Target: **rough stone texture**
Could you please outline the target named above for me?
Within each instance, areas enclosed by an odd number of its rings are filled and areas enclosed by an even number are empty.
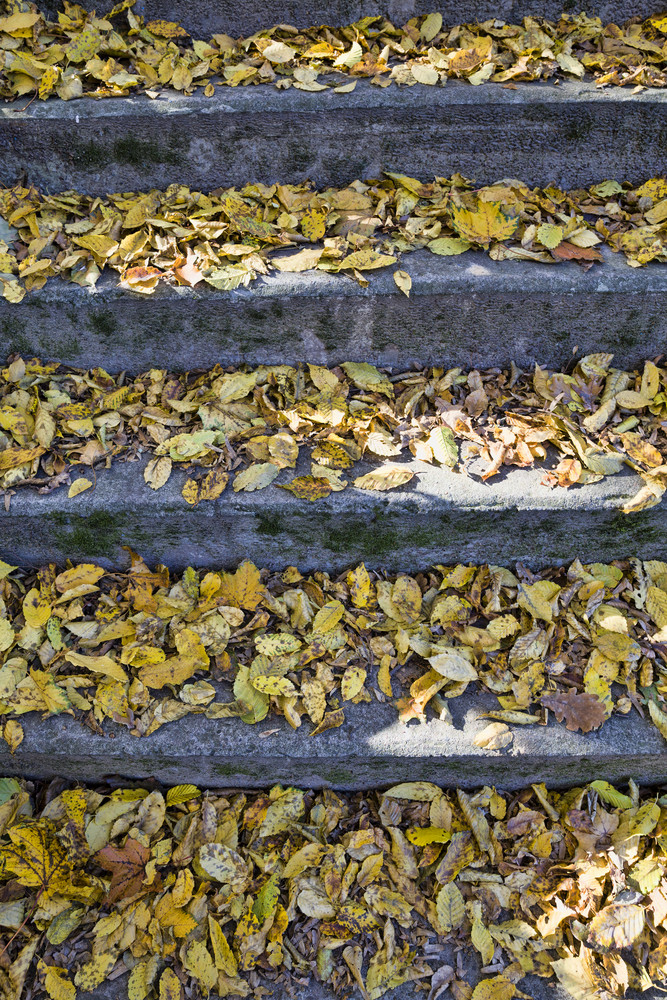
[[[233,34],[253,32],[276,22],[290,23],[302,27],[323,22],[332,25],[342,24],[377,13],[385,13],[398,25],[417,14],[425,14],[434,9],[442,10],[446,23],[453,24],[462,21],[497,17],[512,21],[528,15],[558,18],[563,11],[577,12],[584,7],[589,15],[620,23],[633,16],[649,16],[657,10],[654,0],[640,0],[635,5],[623,0],[596,0],[585,4],[570,0],[486,0],[456,0],[438,4],[431,0],[337,0],[333,3],[322,0],[285,0],[278,4],[272,4],[269,10],[263,0],[245,0],[240,4],[227,0],[168,0],[142,0],[146,16],[153,18],[162,17],[180,19],[193,32],[207,35],[213,32],[224,31]]]
[[[649,90],[633,95],[628,88],[597,89],[593,83],[519,84],[515,91],[493,84],[477,87],[450,80],[445,87],[381,88],[361,80],[353,93],[281,91],[269,86],[218,89],[214,98],[166,94],[155,100],[140,96],[124,99],[33,102],[24,112],[15,104],[6,105],[0,114],[0,183],[13,184],[22,176],[49,191],[72,188],[97,194],[155,187],[187,181],[193,188],[211,189],[232,184],[312,181],[318,185],[347,183],[358,177],[378,176],[383,169],[422,175],[450,176],[455,170],[486,184],[504,177],[518,177],[529,183],[577,187],[612,177],[639,182],[664,170],[667,139],[667,91]]]
[[[518,561],[537,567],[581,558],[583,562],[628,557],[659,558],[663,556],[667,507],[663,504],[636,515],[623,515],[617,506],[637,491],[642,482],[633,474],[619,475],[585,487],[553,490],[541,485],[542,469],[512,469],[486,483],[415,461],[407,464],[419,473],[405,488],[381,494],[350,488],[313,503],[298,500],[275,484],[255,493],[233,493],[230,486],[219,500],[188,507],[181,495],[184,473],[174,473],[165,487],[155,493],[144,484],[140,465],[120,463],[96,476],[96,488],[68,500],[66,486],[46,496],[20,489],[12,499],[9,513],[0,507],[0,558],[23,565],[94,558],[113,566],[128,563],[122,547],[129,545],[150,561],[174,566],[234,566],[244,559],[276,569],[295,564],[303,570],[324,569],[336,572],[364,560],[368,566],[407,571],[437,563],[482,562],[500,564]],[[283,469],[276,483],[289,481],[294,473]],[[303,458],[297,473],[309,472],[309,463]],[[371,467],[360,463],[359,474]]]
[[[209,289],[161,288],[150,297],[119,289],[116,273],[103,276],[94,292],[55,279],[16,305],[0,297],[0,357],[15,352],[85,367],[100,364],[110,371],[142,371],[154,366],[182,369],[225,363],[277,363],[307,361],[327,364],[357,359],[394,366],[434,363],[450,366],[539,365],[567,365],[574,353],[613,352],[617,365],[633,365],[664,351],[667,328],[667,268],[657,263],[642,269],[629,268],[623,256],[605,251],[605,262],[584,272],[574,263],[551,265],[511,261],[495,263],[482,253],[471,251],[458,257],[438,257],[425,250],[403,256],[401,264],[412,276],[413,286],[409,300],[397,289],[390,271],[369,274],[370,286],[365,290],[349,279],[320,272],[293,274],[275,272],[246,289],[225,293]]]
[[[390,704],[345,705],[346,723],[312,739],[308,734],[312,727],[307,721],[295,733],[284,720],[271,715],[255,727],[234,719],[211,720],[191,716],[162,727],[150,737],[136,738],[119,726],[109,724],[106,737],[95,734],[67,715],[40,720],[35,714],[21,718],[27,735],[13,756],[0,748],[0,773],[44,777],[60,776],[81,781],[95,781],[116,775],[126,778],[152,778],[167,785],[190,781],[205,787],[266,787],[278,782],[308,787],[332,786],[342,790],[383,788],[403,780],[428,780],[444,786],[473,788],[489,784],[513,791],[544,780],[550,787],[566,787],[600,778],[624,784],[630,777],[645,784],[667,782],[665,742],[651,722],[635,714],[613,717],[598,732],[582,735],[552,721],[546,726],[515,727],[514,741],[506,752],[485,751],[473,745],[474,736],[489,723],[479,715],[498,707],[497,698],[481,690],[450,701],[454,726],[438,720],[405,726],[398,722],[396,711]],[[220,699],[232,700],[229,690]]]

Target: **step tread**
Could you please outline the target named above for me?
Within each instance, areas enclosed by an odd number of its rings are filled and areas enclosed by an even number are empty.
[[[48,517],[55,513],[90,515],[99,510],[112,512],[143,508],[148,515],[178,511],[216,518],[227,509],[241,515],[268,509],[299,515],[306,510],[327,508],[333,517],[349,512],[364,514],[389,508],[423,512],[452,511],[498,512],[508,509],[523,511],[547,511],[561,514],[615,510],[642,486],[642,478],[628,470],[595,483],[567,488],[551,488],[541,483],[545,472],[556,464],[553,460],[531,468],[506,467],[487,481],[413,459],[398,458],[384,463],[399,466],[414,473],[414,478],[405,486],[385,492],[362,490],[351,485],[313,503],[298,500],[280,486],[297,476],[310,474],[310,460],[304,453],[294,469],[282,469],[274,483],[261,490],[235,493],[229,484],[222,497],[214,501],[203,502],[194,509],[180,495],[187,474],[176,467],[166,485],[154,491],[144,483],[143,472],[147,459],[136,462],[117,461],[110,470],[100,470],[94,476],[89,469],[78,466],[71,476],[83,475],[95,480],[95,488],[69,500],[66,485],[46,494],[21,487],[12,498],[9,511],[0,508],[0,524],[7,524],[11,519],[39,515]],[[382,467],[381,463],[361,462],[342,475],[350,482],[357,476]]]
[[[116,272],[104,273],[93,290],[55,278],[14,305],[0,296],[0,341],[5,355],[14,351],[83,367],[101,365],[108,370],[142,371],[156,365],[181,370],[217,364],[307,362],[334,364],[353,359],[388,365],[502,366],[563,365],[576,353],[612,352],[619,366],[632,366],[663,351],[667,329],[667,268],[654,262],[643,268],[629,268],[623,256],[603,247],[604,262],[585,271],[574,264],[551,265],[519,261],[494,262],[482,253],[471,251],[457,257],[439,257],[424,249],[403,255],[399,263],[413,278],[409,300],[395,286],[392,269],[371,273],[367,290],[349,279],[319,271],[296,274],[275,271],[246,288],[224,293],[210,288],[178,288],[162,284],[150,297],[121,289]]]
[[[5,773],[97,779],[114,774],[129,777],[153,776],[163,783],[191,782],[215,787],[237,785],[259,787],[282,781],[307,786],[328,784],[345,789],[382,787],[404,780],[429,780],[442,785],[470,787],[491,784],[512,789],[543,781],[556,788],[601,778],[612,781],[634,780],[649,783],[667,780],[665,742],[653,724],[634,711],[627,716],[613,716],[596,733],[572,733],[559,723],[512,727],[515,739],[506,751],[487,751],[475,746],[472,740],[489,723],[479,715],[498,708],[497,698],[484,690],[449,700],[454,725],[433,719],[426,723],[401,724],[391,704],[345,705],[346,721],[340,727],[311,738],[312,726],[307,722],[294,732],[283,718],[271,715],[254,727],[235,719],[210,720],[194,715],[166,724],[147,738],[134,737],[124,727],[105,723],[105,737],[92,732],[79,722],[65,715],[40,720],[34,713],[20,717],[26,736],[12,757],[7,750],[0,750],[0,769]]]
[[[189,96],[170,90],[163,91],[155,100],[140,94],[122,98],[63,100],[50,98],[22,109],[13,102],[0,102],[0,121],[9,123],[55,121],[62,122],[81,121],[84,111],[86,120],[100,123],[109,118],[153,119],[159,122],[167,116],[199,117],[220,114],[306,113],[366,108],[412,112],[420,109],[431,114],[459,107],[537,108],[592,104],[597,107],[638,106],[667,107],[667,89],[646,88],[638,93],[623,87],[598,87],[593,80],[575,81],[517,83],[514,89],[507,89],[501,84],[488,83],[475,87],[464,81],[450,79],[444,87],[423,85],[378,87],[366,79],[357,79],[355,89],[349,93],[337,93],[332,89],[310,93],[293,87],[283,91],[272,85],[229,87],[218,87],[210,99],[198,91]]]

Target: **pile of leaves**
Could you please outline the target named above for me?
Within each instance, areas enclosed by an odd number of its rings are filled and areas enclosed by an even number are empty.
[[[446,791],[425,781],[407,782],[383,792],[352,794],[274,787],[269,793],[202,791],[195,786],[67,788],[61,780],[41,787],[0,778],[0,918],[5,943],[0,956],[0,991],[5,1000],[45,991],[52,1000],[69,1000],[129,971],[126,990],[130,1000],[181,1000],[184,995],[252,996],[291,995],[290,984],[303,985],[312,977],[331,985],[337,996],[356,987],[366,1000],[376,1000],[400,984],[425,980],[430,1000],[446,995],[458,1000],[509,1000],[531,996],[520,988],[526,974],[556,979],[578,1000],[625,995],[627,988],[645,990],[667,978],[666,796],[630,784],[627,794],[602,780],[560,793],[536,784],[519,793]]]
[[[316,365],[224,369],[219,366],[205,373],[172,374],[156,369],[134,378],[124,373],[114,378],[100,368],[84,371],[17,357],[0,374],[0,486],[9,505],[12,488],[24,484],[45,492],[70,482],[70,497],[94,485],[86,476],[71,482],[71,467],[109,465],[115,457],[134,460],[145,454],[153,456],[144,468],[144,480],[154,490],[166,485],[175,466],[191,470],[181,492],[190,505],[222,496],[231,478],[233,492],[265,489],[283,471],[295,471],[302,446],[309,448],[310,472],[279,484],[303,501],[316,501],[348,486],[346,475],[362,457],[385,462],[353,480],[355,488],[382,491],[407,485],[416,473],[406,464],[386,462],[403,456],[489,478],[508,466],[528,467],[548,458],[547,447],[555,447],[561,460],[543,478],[547,485],[564,487],[595,482],[628,466],[641,475],[645,484],[622,508],[627,514],[657,505],[667,488],[667,369],[646,360],[642,371],[625,372],[612,367],[612,354],[594,354],[581,359],[569,374],[536,368],[532,374],[494,369],[481,372],[434,368],[391,375],[367,363],[348,362],[331,369]]]
[[[451,719],[448,703],[478,685],[497,696],[499,708],[482,714],[494,720],[476,739],[478,745],[497,751],[512,742],[509,725],[546,724],[550,710],[569,730],[587,732],[599,728],[614,712],[647,711],[662,734],[667,737],[667,562],[632,560],[531,572],[520,565],[514,571],[494,566],[438,566],[411,576],[369,572],[363,564],[333,579],[324,571],[304,576],[293,566],[280,573],[260,570],[247,560],[232,572],[186,570],[179,578],[160,565],[153,571],[133,552],[129,571],[110,571],[90,563],[23,571],[0,561],[0,716],[6,717],[1,733],[13,751],[25,736],[17,719],[26,713],[69,714],[97,729],[105,719],[126,727],[135,736],[148,736],[166,723],[193,713],[212,719],[238,718],[251,725],[262,721],[272,712],[282,714],[294,729],[309,720],[315,735],[344,724],[346,705],[393,701],[403,722],[424,718],[428,704],[446,722]]]
[[[33,187],[0,188],[0,218],[6,222],[0,245],[0,282],[5,299],[19,303],[28,290],[41,288],[54,275],[84,286],[94,286],[105,267],[117,271],[123,288],[145,294],[154,292],[160,281],[191,287],[201,284],[225,291],[245,286],[271,270],[300,272],[317,269],[355,279],[363,286],[368,284],[366,272],[395,265],[403,253],[424,247],[436,255],[456,256],[470,249],[485,250],[493,260],[523,260],[554,264],[573,260],[586,268],[603,259],[598,244],[624,254],[631,267],[667,259],[667,179],[653,178],[638,186],[609,179],[586,190],[533,189],[513,179],[481,188],[460,175],[427,183],[401,174],[386,173],[383,179],[356,181],[343,189],[314,190],[311,185],[248,185],[240,190],[222,188],[207,195],[176,184],[161,192],[111,194],[101,199],[71,191],[45,196]],[[394,274],[397,286],[409,296],[412,279],[402,270]]]
[[[303,30],[282,24],[238,40],[221,33],[206,41],[192,39],[182,25],[162,20],[146,21],[131,10],[135,0],[122,0],[104,17],[67,1],[55,22],[36,6],[17,0],[8,0],[6,16],[0,18],[0,96],[8,99],[31,94],[45,100],[51,93],[63,98],[122,96],[139,91],[154,97],[167,86],[188,95],[203,86],[206,97],[214,96],[215,87],[271,83],[282,89],[293,86],[310,92],[333,87],[339,92],[353,91],[358,77],[370,78],[373,84],[436,85],[455,77],[476,85],[490,81],[512,86],[513,82],[594,76],[599,87],[607,84],[661,87],[667,84],[667,15],[631,19],[623,28],[583,14],[562,16],[558,23],[526,16],[520,24],[508,24],[497,18],[480,23],[446,26],[440,12],[414,18],[399,28],[382,16],[371,16],[345,27],[320,26]]]

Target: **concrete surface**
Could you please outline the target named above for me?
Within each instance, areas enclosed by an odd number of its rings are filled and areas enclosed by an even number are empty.
[[[50,192],[71,188],[96,194],[164,186],[174,182],[205,189],[256,182],[294,183],[309,179],[319,186],[346,183],[360,177],[378,176],[383,169],[418,175],[450,176],[455,170],[484,184],[515,176],[529,183],[579,187],[611,177],[638,182],[664,171],[667,142],[667,90],[596,89],[594,83],[520,84],[513,91],[494,84],[477,87],[450,80],[445,87],[381,88],[361,80],[353,93],[280,91],[270,86],[219,88],[213,98],[167,94],[153,101],[143,96],[120,99],[33,102],[25,112],[26,100],[5,105],[0,114],[0,184],[11,185],[22,177]]]
[[[290,23],[302,27],[323,23],[334,25],[345,24],[362,17],[385,12],[394,23],[400,25],[413,16],[440,9],[447,24],[454,24],[463,21],[496,17],[515,22],[526,15],[558,18],[562,11],[578,12],[581,8],[606,20],[621,23],[630,17],[651,15],[658,9],[652,0],[640,0],[634,4],[626,0],[594,0],[587,2],[572,0],[454,0],[439,4],[432,0],[317,0],[282,0],[267,7],[263,0],[243,0],[242,4],[229,0],[141,0],[136,9],[144,11],[149,18],[180,19],[190,31],[208,37],[212,32],[224,31],[234,35],[243,32],[250,33],[277,22]]]
[[[553,490],[541,485],[544,469],[511,469],[485,482],[414,461],[406,464],[419,474],[404,488],[379,494],[350,487],[313,503],[298,500],[275,484],[254,493],[233,493],[230,486],[220,499],[190,508],[180,495],[185,473],[174,473],[165,487],[155,492],[145,485],[139,464],[120,463],[97,474],[96,487],[68,500],[66,485],[46,496],[20,488],[12,498],[9,513],[0,505],[0,558],[22,565],[38,565],[46,562],[95,558],[113,566],[128,563],[122,546],[129,545],[151,562],[162,562],[174,568],[235,566],[245,558],[277,570],[293,564],[304,570],[338,571],[362,561],[372,567],[404,572],[436,563],[479,562],[506,564],[519,561],[535,567],[567,562],[578,556],[584,562],[628,557],[663,558],[667,505],[660,505],[636,515],[623,515],[617,507],[636,492],[642,481],[633,474],[620,474],[589,486]],[[290,481],[294,472],[284,469],[275,483]],[[305,453],[297,474],[311,471]],[[371,468],[360,463],[355,476]]]
[[[43,720],[35,713],[21,717],[26,736],[14,755],[0,748],[0,773],[45,778],[60,776],[81,781],[98,781],[114,775],[129,778],[152,778],[167,785],[190,781],[203,787],[264,787],[283,782],[311,788],[329,785],[342,790],[382,788],[404,780],[428,780],[444,786],[473,788],[488,783],[511,791],[542,780],[552,787],[565,787],[601,778],[622,783],[631,778],[646,784],[667,782],[667,745],[653,724],[633,711],[629,716],[614,716],[597,733],[573,733],[551,719],[548,726],[514,726],[514,742],[504,751],[485,751],[473,745],[474,736],[489,723],[479,714],[499,708],[497,699],[488,692],[472,690],[450,702],[454,725],[437,720],[401,725],[391,704],[345,705],[346,723],[313,738],[308,720],[295,732],[284,720],[272,714],[255,727],[234,719],[209,720],[190,716],[166,725],[147,738],[132,737],[125,728],[109,723],[104,736],[96,735],[75,719],[64,715]],[[219,700],[232,700],[228,689]]]
[[[655,263],[639,270],[629,267],[623,255],[604,252],[605,261],[585,272],[574,263],[552,265],[513,261],[495,262],[482,252],[470,251],[458,257],[441,257],[422,249],[403,256],[399,265],[411,273],[413,284],[409,300],[397,289],[390,270],[368,273],[370,284],[365,290],[348,278],[316,271],[294,274],[275,272],[244,289],[223,293],[201,285],[194,289],[160,287],[151,297],[119,289],[115,271],[104,275],[93,292],[55,278],[14,305],[0,296],[0,357],[15,352],[85,367],[101,365],[110,371],[144,371],[153,366],[181,369],[245,362],[252,364],[307,361],[325,364],[357,359],[386,365],[435,364],[479,367],[540,364],[557,367],[568,364],[574,354],[611,350],[618,366],[633,366],[664,351],[667,334],[667,267]]]

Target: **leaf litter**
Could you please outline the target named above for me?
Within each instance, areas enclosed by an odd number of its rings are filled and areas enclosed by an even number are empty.
[[[509,746],[515,725],[547,724],[550,712],[570,730],[586,733],[599,729],[613,714],[646,713],[667,739],[667,563],[656,560],[572,565],[533,574],[524,567],[438,566],[411,576],[369,572],[363,564],[333,579],[324,571],[303,575],[294,567],[272,573],[246,561],[233,572],[185,570],[179,577],[161,565],[152,570],[132,552],[129,571],[110,571],[91,563],[25,570],[0,562],[0,730],[13,753],[24,738],[19,719],[27,713],[68,714],[97,731],[105,721],[125,727],[136,737],[149,736],[164,724],[197,713],[214,720],[234,718],[255,726],[272,714],[282,715],[295,731],[303,724],[315,735],[344,724],[349,705],[391,702],[403,723],[433,715],[449,721],[451,699],[481,691],[497,696],[497,709],[479,709],[487,724],[474,741],[490,751]]]
[[[613,355],[600,353],[583,357],[568,374],[536,367],[532,373],[495,369],[485,371],[435,368],[393,374],[366,363],[348,362],[331,369],[319,365],[242,367],[176,374],[156,369],[132,378],[126,372],[114,377],[99,367],[86,371],[14,357],[0,373],[0,486],[9,501],[11,489],[23,485],[46,492],[70,482],[72,468],[109,466],[116,458],[130,461],[150,457],[143,474],[148,487],[161,490],[177,467],[190,471],[181,493],[189,505],[220,498],[230,486],[233,493],[267,488],[282,473],[293,476],[304,445],[309,453],[310,473],[279,484],[301,502],[315,502],[350,485],[375,492],[404,487],[416,473],[398,459],[411,458],[488,479],[509,466],[526,467],[546,463],[544,483],[558,489],[593,483],[629,467],[644,480],[639,492],[622,506],[627,514],[658,505],[667,487],[667,369],[647,360],[640,370],[624,371],[613,367]],[[72,500],[95,484],[81,475],[68,488]],[[354,467],[362,459],[383,463],[364,474],[355,476]],[[560,461],[547,465],[554,449]]]
[[[487,786],[475,792],[445,790],[425,781],[409,781],[382,792],[346,793],[274,787],[268,792],[204,791],[194,785],[70,787],[60,779],[48,784],[0,778],[0,991],[5,1000],[45,993],[53,1000],[69,1000],[125,973],[128,1000],[182,1000],[183,996],[262,997],[276,989],[286,995],[312,978],[329,983],[337,996],[355,991],[372,1000],[407,982],[421,984],[431,998],[446,994],[456,1000],[507,1000],[531,996],[521,988],[527,974],[557,981],[577,1000],[622,997],[628,988],[644,991],[667,978],[666,796],[630,783],[627,794],[602,780],[556,793],[539,784],[509,795]]]
[[[102,16],[66,0],[55,21],[33,4],[9,0],[5,17],[0,17],[0,96],[8,100],[33,94],[43,100],[53,95],[63,100],[123,96],[143,91],[153,98],[167,88],[188,95],[203,87],[205,96],[212,97],[217,87],[272,84],[281,89],[292,87],[310,92],[333,88],[342,94],[354,89],[356,80],[367,77],[374,85],[444,85],[450,77],[478,85],[488,81],[504,84],[524,81],[595,78],[597,85],[660,87],[667,85],[667,16],[660,14],[619,25],[581,14],[563,14],[557,22],[528,16],[519,24],[508,24],[499,18],[461,25],[445,25],[440,12],[413,18],[398,27],[381,15],[367,17],[345,27],[319,26],[301,29],[282,23],[237,40],[222,32],[207,40],[192,38],[182,24],[163,20],[147,20],[133,11],[134,0],[122,0]]]
[[[311,185],[253,184],[204,194],[177,183],[162,191],[132,192],[93,197],[71,190],[47,196],[31,186],[0,187],[0,218],[7,222],[5,238],[0,239],[0,283],[5,300],[15,303],[56,276],[88,288],[94,286],[105,268],[119,273],[121,287],[142,294],[153,294],[160,283],[231,291],[275,270],[298,273],[314,269],[345,276],[366,286],[369,272],[402,263],[400,255],[422,247],[437,255],[458,255],[470,249],[483,250],[495,261],[514,259],[553,264],[574,261],[586,269],[603,260],[599,245],[624,254],[631,267],[667,261],[667,181],[655,177],[638,186],[609,179],[587,189],[566,192],[552,186],[540,190],[513,179],[476,189],[473,181],[458,175],[426,183],[402,174],[385,172],[383,178],[317,191]],[[393,273],[398,289],[409,296],[411,277],[401,266]]]

